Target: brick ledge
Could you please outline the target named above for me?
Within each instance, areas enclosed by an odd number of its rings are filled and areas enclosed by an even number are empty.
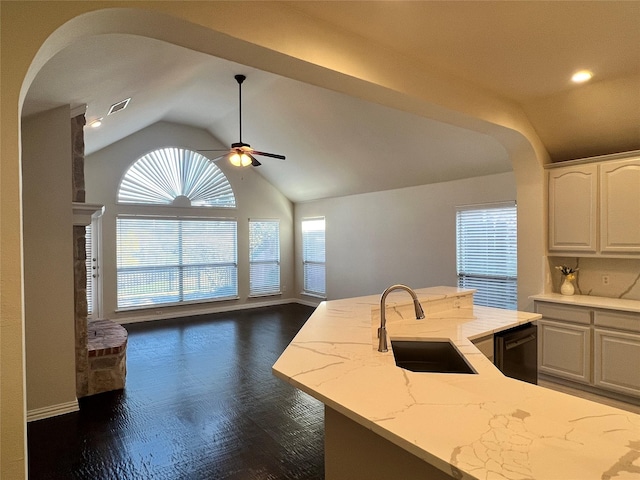
[[[128,333],[124,327],[108,319],[89,320],[87,330],[87,348],[89,357],[97,357],[118,354],[122,352],[126,349]]]

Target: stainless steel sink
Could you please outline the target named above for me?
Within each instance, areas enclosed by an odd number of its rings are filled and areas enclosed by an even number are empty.
[[[447,373],[473,374],[476,373],[450,341],[442,340],[416,341],[392,340],[391,345],[397,367],[416,372]]]

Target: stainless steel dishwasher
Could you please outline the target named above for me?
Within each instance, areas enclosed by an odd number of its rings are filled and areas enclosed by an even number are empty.
[[[506,376],[535,384],[537,384],[537,325],[529,323],[511,329],[496,333],[494,343],[494,363]]]

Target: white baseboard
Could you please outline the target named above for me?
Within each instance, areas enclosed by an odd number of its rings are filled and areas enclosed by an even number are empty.
[[[79,405],[77,399],[72,401],[40,408],[29,410],[27,412],[27,422],[39,420],[74,412],[79,411]]]
[[[309,300],[305,299],[294,299],[289,303],[296,303],[307,306],[317,308],[322,301],[325,301],[322,299]]]
[[[156,307],[153,313],[128,317],[119,317],[110,319],[120,324],[139,323],[157,320],[178,318],[219,313],[229,312],[256,308],[296,303],[312,307],[317,307],[320,302],[313,302],[295,298],[281,299],[276,299],[232,305],[222,305],[212,306],[208,308],[190,308],[186,306],[177,311],[172,308],[163,309],[162,307]]]

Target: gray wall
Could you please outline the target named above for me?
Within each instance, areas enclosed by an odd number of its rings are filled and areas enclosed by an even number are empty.
[[[75,380],[75,356],[72,212],[70,108],[61,107],[27,119],[22,124],[23,160],[23,207],[26,375],[27,407],[30,415],[42,408],[62,413],[77,408]]]
[[[456,286],[455,206],[516,200],[516,186],[513,172],[494,175],[429,185],[300,203],[295,205],[295,222],[297,228],[302,218],[321,216],[326,218],[327,298],[334,299],[379,293],[392,283],[404,283],[416,288],[441,285]],[[296,233],[296,291],[302,292],[302,271],[301,234],[298,227]]]
[[[169,206],[143,208],[117,204],[116,199],[121,178],[132,163],[145,154],[162,147],[173,146],[196,150],[204,148],[225,148],[205,131],[181,125],[164,122],[159,122],[85,158],[86,199],[88,203],[102,204],[107,208],[102,219],[102,244],[101,267],[103,290],[103,316],[122,322],[228,310],[245,306],[289,301],[294,296],[293,241],[293,204],[252,168],[238,169],[221,160],[217,164],[227,177],[234,191],[237,207],[233,209],[199,208],[197,214],[219,217],[236,217],[238,222],[238,268],[239,300],[227,301],[176,307],[157,308],[117,312],[116,279],[116,216],[120,213],[129,213],[145,211],[170,215],[193,213],[194,208],[187,210]],[[256,298],[249,298],[248,218],[280,220],[281,270],[281,285],[285,290],[281,296]]]

